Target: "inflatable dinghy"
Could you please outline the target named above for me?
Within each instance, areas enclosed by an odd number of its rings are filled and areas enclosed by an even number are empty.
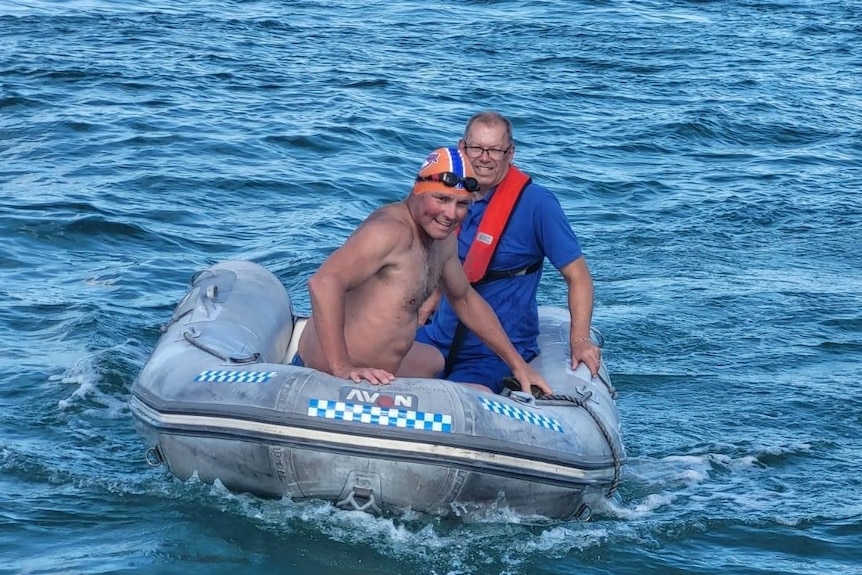
[[[554,389],[554,395],[538,399],[516,390],[504,397],[440,379],[399,378],[387,386],[359,384],[304,367],[290,365],[305,319],[296,317],[288,294],[280,280],[261,266],[247,261],[227,261],[200,272],[164,327],[161,338],[132,387],[130,407],[152,465],[163,464],[182,481],[195,475],[204,482],[219,481],[230,490],[263,496],[326,500],[342,508],[378,513],[391,509],[409,509],[439,516],[475,517],[503,507],[523,515],[536,515],[554,519],[588,518],[597,498],[610,497],[618,486],[625,456],[614,393],[604,364],[594,379],[582,363],[574,372],[569,365],[567,310],[540,307],[540,355],[531,363]]]

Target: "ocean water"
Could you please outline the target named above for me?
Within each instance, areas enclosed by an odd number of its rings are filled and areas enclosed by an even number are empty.
[[[862,142],[862,6],[857,0],[612,0],[332,1],[0,0],[0,573],[348,573],[421,574],[859,573],[862,542]],[[516,163],[557,194],[584,248],[596,287],[594,325],[605,334],[605,356],[616,387],[628,454],[618,495],[587,522],[554,522],[502,513],[484,524],[459,524],[418,516],[377,518],[312,501],[263,500],[191,480],[184,483],[147,464],[128,409],[129,389],[194,272],[222,259],[247,258],[263,264],[280,276],[301,311],[309,310],[305,279],[373,208],[405,196],[425,152],[457,141],[470,114],[487,107],[504,112],[515,123]],[[543,304],[564,305],[565,291],[556,273],[546,273],[540,295]]]

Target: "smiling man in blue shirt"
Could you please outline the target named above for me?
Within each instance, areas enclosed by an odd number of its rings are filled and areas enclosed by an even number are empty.
[[[512,165],[515,151],[511,122],[499,113],[486,110],[469,119],[459,146],[472,165],[480,187],[458,233],[458,251],[469,280],[494,310],[514,346],[528,363],[539,354],[537,338],[539,332],[537,293],[545,257],[560,272],[568,287],[568,306],[571,316],[570,338],[572,367],[583,361],[595,376],[600,363],[600,349],[589,339],[593,303],[593,286],[591,276],[577,239],[555,195],[545,188],[534,183]],[[460,324],[449,302],[438,293],[424,307],[420,320],[437,307],[430,322],[417,330],[417,341],[436,346],[447,360],[443,376],[454,381],[483,385],[498,393],[502,390],[504,378],[512,375],[507,366],[472,333]]]

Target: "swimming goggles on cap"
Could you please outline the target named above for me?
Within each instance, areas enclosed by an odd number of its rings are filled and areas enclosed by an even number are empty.
[[[472,177],[460,177],[456,174],[452,172],[443,172],[441,173],[416,177],[416,182],[430,181],[443,183],[446,187],[456,187],[460,184],[463,184],[463,188],[469,192],[478,192],[479,186],[477,179]]]

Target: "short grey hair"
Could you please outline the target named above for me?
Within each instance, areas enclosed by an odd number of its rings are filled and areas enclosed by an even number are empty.
[[[489,125],[500,123],[504,124],[509,144],[514,144],[512,123],[509,119],[500,113],[492,110],[486,110],[477,113],[470,117],[466,125],[464,132],[464,139],[466,139],[467,134],[474,123],[477,122]]]

